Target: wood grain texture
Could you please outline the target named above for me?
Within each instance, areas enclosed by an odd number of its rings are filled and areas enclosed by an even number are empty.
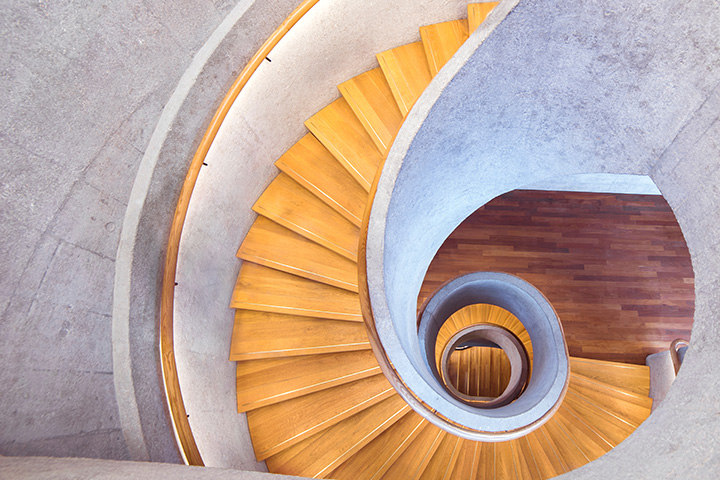
[[[262,216],[258,216],[242,243],[236,255],[241,259],[329,285],[357,293],[357,264],[350,260]]]
[[[261,311],[293,315],[315,317],[356,322],[362,322],[358,295],[351,292],[249,262],[245,262],[242,266],[234,290],[230,305],[231,308]]]
[[[438,448],[433,455],[420,477],[420,480],[449,480],[453,471],[462,447],[461,438],[453,435],[446,435],[441,442]]]
[[[555,476],[560,475],[568,471],[555,448],[547,437],[546,432],[541,428],[525,436],[532,450],[534,459],[539,472],[542,478],[551,478]]]
[[[258,360],[237,363],[237,403],[239,412],[244,412],[330,388],[381,373],[372,351],[360,351]]]
[[[249,411],[247,415],[248,423],[257,460],[263,460],[284,450],[307,438],[332,426],[394,395],[394,391],[382,375],[375,375],[370,377],[320,391],[272,405]]]
[[[377,55],[378,61],[387,80],[397,104],[404,118],[408,114],[417,99],[427,86],[432,78],[422,42],[416,42],[388,50]]]
[[[403,452],[386,472],[382,478],[386,480],[406,479],[411,480],[415,480],[419,479],[443,440],[448,433],[431,424],[427,424],[407,449]]]
[[[420,27],[420,33],[426,56],[431,74],[435,76],[460,47],[468,39],[468,23],[467,19],[459,19]]]
[[[312,134],[306,134],[274,163],[281,170],[355,225],[359,227],[361,223],[367,197],[367,193],[342,165],[333,156]]]
[[[624,390],[636,393],[643,396],[649,396],[650,375],[649,368],[645,365],[637,365],[603,361],[583,358],[571,357],[570,362],[571,372],[593,379],[605,384]]]
[[[469,31],[470,33],[474,32],[485,19],[490,12],[499,2],[488,2],[484,3],[474,3],[468,4],[468,15]]]
[[[332,471],[348,459],[410,412],[410,407],[397,395],[393,395],[388,398],[325,430],[267,459],[268,466],[271,472],[319,478],[328,477]]]
[[[355,115],[352,109],[345,99],[341,97],[318,112],[305,122],[306,126],[312,133],[365,190],[369,191],[377,170],[383,159],[383,156],[362,124]]]
[[[374,480],[381,478],[419,434],[427,424],[427,421],[412,411],[408,411],[403,417],[347,460],[331,474],[330,478],[341,480]]]
[[[558,313],[563,325],[570,355],[580,357],[628,363],[643,364],[647,355],[666,349],[674,338],[690,336],[694,309],[694,278],[689,254],[680,229],[670,208],[661,196],[532,191],[517,190],[496,198],[467,218],[448,238],[439,250],[429,268],[418,300],[419,305],[447,280],[472,271],[498,271],[517,275],[537,287],[548,299]]]
[[[365,327],[362,323],[332,320],[328,319],[240,309],[236,310],[231,345],[230,361],[252,360],[360,350],[367,350],[371,349]]]
[[[362,124],[382,155],[386,155],[403,121],[403,116],[396,104],[390,87],[381,69],[376,68],[350,79],[337,87],[358,119]]]
[[[254,211],[299,234],[353,261],[357,261],[357,246],[359,234],[359,228],[284,173],[280,173],[270,184],[253,206]]]

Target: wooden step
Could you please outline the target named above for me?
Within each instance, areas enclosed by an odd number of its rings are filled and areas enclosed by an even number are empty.
[[[351,292],[249,262],[245,262],[241,268],[231,301],[230,308],[270,312],[357,322],[363,322],[358,295]]]
[[[522,437],[509,442],[511,447],[517,480],[542,480],[543,478],[538,468],[534,458],[532,449],[526,437]]]
[[[547,437],[544,430],[541,428],[530,433],[524,437],[532,450],[534,459],[539,472],[542,478],[551,478],[562,474],[568,471],[555,448]]]
[[[597,459],[605,453],[612,449],[612,445],[608,443],[605,439],[589,426],[569,408],[562,406],[554,416],[564,430],[590,461]]]
[[[434,454],[420,477],[421,480],[449,480],[452,474],[462,446],[461,438],[453,435],[446,435],[441,442],[438,448]]]
[[[493,444],[494,446],[494,465],[495,479],[513,479],[517,478],[515,468],[511,444],[510,442],[498,442]]]
[[[269,470],[275,473],[312,477],[328,477],[332,471],[345,462],[411,411],[409,406],[396,394],[375,405],[370,407],[343,421],[267,459]]]
[[[403,121],[403,116],[396,104],[390,87],[381,69],[376,68],[350,79],[337,87],[371,138],[382,155],[386,155]]]
[[[474,32],[485,19],[490,12],[499,2],[489,2],[485,3],[474,3],[468,4],[468,15],[469,31],[470,33]]]
[[[238,412],[244,412],[294,398],[382,373],[372,350],[325,354],[237,362],[237,394]]]
[[[460,47],[468,39],[468,23],[467,19],[459,19],[420,27],[420,32],[426,56],[431,74],[435,76]]]
[[[484,445],[490,445],[487,443],[476,442],[470,440],[462,439],[461,442],[460,452],[453,471],[450,478],[463,479],[467,479],[484,478],[478,475],[478,471],[480,466],[480,452]]]
[[[392,480],[401,479],[414,480],[419,479],[446,435],[445,431],[433,425],[428,423],[402,454],[397,459],[382,478],[386,480]]]
[[[623,419],[637,428],[651,413],[652,399],[628,392],[618,388],[598,383],[577,374],[571,374],[569,387],[574,392],[581,396],[587,401]]]
[[[422,42],[416,42],[378,53],[377,59],[387,80],[397,104],[404,118],[408,113],[417,99],[422,93],[432,79],[432,75],[430,71]]]
[[[361,225],[368,194],[360,185],[323,145],[311,134],[307,134],[275,162],[276,166],[281,170],[351,222],[357,226]]]
[[[329,285],[358,293],[356,263],[286,228],[263,216],[258,216],[245,238],[237,254],[241,259]]]
[[[409,411],[398,421],[337,468],[329,477],[339,480],[375,480],[381,478],[423,429],[427,425],[427,421],[414,412]]]
[[[588,359],[575,357],[571,357],[570,362],[572,372],[582,375],[619,388],[645,396],[649,396],[649,367],[642,365],[637,365],[605,361]]]
[[[567,434],[557,420],[552,418],[540,428],[544,433],[547,439],[557,453],[564,466],[567,471],[575,469],[587,464],[589,460],[585,455]]]
[[[247,418],[256,457],[260,461],[278,453],[315,434],[322,431],[387,398],[396,394],[383,375],[376,375],[272,405],[249,411]]]
[[[235,361],[252,360],[349,351],[367,350],[371,348],[364,323],[351,322],[247,310],[236,310],[235,321],[232,338],[230,360]]]
[[[620,443],[635,430],[635,427],[618,417],[584,400],[585,399],[569,390],[566,395],[563,405],[599,434],[609,443],[614,447]]]
[[[369,191],[378,168],[383,159],[382,155],[360,121],[355,115],[352,109],[344,98],[340,98],[318,112],[305,122],[306,126],[325,147],[355,179],[365,191]]]
[[[280,173],[272,182],[253,206],[254,211],[307,238],[353,261],[357,261],[357,253],[359,233],[359,228],[319,199],[309,191],[284,173]]]

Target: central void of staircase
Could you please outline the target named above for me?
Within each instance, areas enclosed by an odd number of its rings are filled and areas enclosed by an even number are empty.
[[[407,281],[419,288],[421,278],[394,279],[388,286],[410,293],[401,300],[406,309],[403,322],[386,322],[392,317],[375,298],[391,291],[383,289],[386,278],[364,257],[362,227],[367,224],[376,178],[398,131],[421,94],[496,4],[469,4],[468,18],[420,27],[421,40],[377,54],[378,67],[338,85],[342,96],[304,122],[309,132],[275,162],[280,172],[252,207],[258,216],[237,253],[243,262],[230,303],[236,309],[230,359],[237,362],[237,411],[246,412],[256,458],[265,461],[271,472],[303,476],[344,479],[548,478],[573,470],[604,454],[629,436],[650,413],[648,367],[567,357],[563,341],[555,342],[562,354],[550,362],[547,338],[533,334],[533,324],[520,309],[518,319],[467,311],[458,303],[429,341],[431,355],[422,360],[415,313],[418,292],[403,287]],[[419,405],[422,401],[409,390],[397,393],[413,382],[399,353],[411,351],[413,361],[434,364],[435,340],[452,338],[454,330],[476,323],[481,322],[507,329],[522,345],[531,361],[528,393],[544,378],[543,369],[553,365],[554,404],[530,430],[480,441],[455,434],[447,418],[442,429],[429,420]],[[486,355],[471,345],[467,354],[461,352],[446,370],[456,375],[455,386],[464,378],[468,395],[488,396],[494,380],[497,390],[507,372],[500,363],[493,369],[494,352]],[[500,5],[487,21],[496,27],[510,8]],[[385,338],[394,334],[401,328],[412,348]],[[361,295],[369,285],[373,303],[361,305]],[[490,377],[474,367],[489,366]],[[373,253],[375,239],[370,236],[368,254]],[[549,337],[563,336],[557,326]],[[395,368],[403,374],[401,379],[392,377]],[[512,301],[502,304],[513,311]],[[487,417],[493,408],[478,414]],[[424,398],[430,405],[436,398]]]

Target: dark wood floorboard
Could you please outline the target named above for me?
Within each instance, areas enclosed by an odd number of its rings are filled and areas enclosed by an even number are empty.
[[[694,309],[694,277],[689,253],[679,226],[669,206],[661,196],[556,192],[516,190],[495,199],[474,213],[455,230],[439,250],[429,268],[418,300],[418,306],[446,281],[463,274],[478,271],[498,271],[514,274],[533,284],[548,298],[560,316],[571,355],[604,360],[644,364],[646,355],[668,349],[671,341],[680,337],[689,339]]]

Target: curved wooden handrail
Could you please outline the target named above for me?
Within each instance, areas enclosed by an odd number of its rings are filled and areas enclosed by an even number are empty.
[[[682,362],[681,361],[679,355],[679,349],[685,347],[685,348],[689,347],[689,341],[682,339],[676,339],[671,343],[670,352],[672,362],[675,374],[677,376]]]
[[[174,353],[173,319],[175,282],[180,241],[191,197],[201,168],[208,152],[222,124],[235,100],[262,62],[276,45],[291,29],[319,0],[304,0],[269,37],[246,65],[222,101],[205,132],[191,162],[178,199],[168,239],[161,294],[160,335],[160,347],[161,364],[166,395],[181,454],[188,465],[205,466],[191,430],[181,393]]]

